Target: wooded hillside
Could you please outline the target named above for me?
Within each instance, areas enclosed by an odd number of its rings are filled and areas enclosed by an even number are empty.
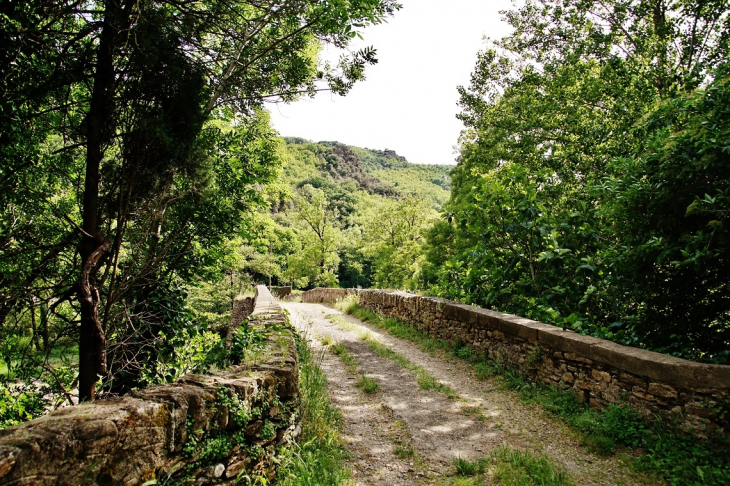
[[[248,256],[243,269],[253,278],[267,281],[270,272],[274,284],[294,284],[295,288],[309,288],[318,286],[419,288],[420,268],[424,230],[437,215],[437,211],[448,197],[450,166],[413,165],[392,151],[369,150],[332,142],[313,143],[302,139],[288,138],[283,149],[282,178],[268,189],[271,210],[258,213],[256,226],[246,233]]]

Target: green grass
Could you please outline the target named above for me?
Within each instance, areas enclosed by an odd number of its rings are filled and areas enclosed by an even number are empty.
[[[354,357],[342,343],[338,343],[336,344],[330,344],[329,348],[333,354],[337,355],[346,366],[351,373],[357,373],[358,363]],[[373,394],[380,390],[380,384],[376,381],[361,374],[360,374],[356,387],[367,394]]]
[[[393,361],[410,372],[417,377],[419,386],[423,390],[434,390],[444,394],[450,399],[458,399],[458,394],[449,387],[439,382],[434,378],[428,375],[422,367],[416,365],[406,358],[395,352],[386,346],[380,343],[368,332],[363,332],[359,334],[359,338],[365,342],[369,349],[376,353],[378,356],[389,359]],[[388,319],[384,321],[380,321],[376,314],[366,311],[369,320],[365,321],[370,323],[381,322],[383,326],[396,327],[404,332],[410,327],[405,325],[394,319]],[[342,326],[341,322],[345,322],[350,328],[345,330],[353,330],[354,326],[348,322],[341,316],[333,314],[328,314],[325,317],[340,327]],[[342,355],[348,351],[341,345],[337,345],[344,349],[335,351],[332,347],[334,353],[339,355],[345,364],[349,364]],[[355,316],[363,320],[359,315]]]
[[[487,462],[485,459],[481,459],[473,461],[465,460],[467,459],[457,458],[453,462],[455,468],[458,475],[463,476],[474,476],[479,474],[483,474],[486,470]]]
[[[405,459],[414,457],[415,452],[412,446],[408,445],[404,445],[398,444],[394,449],[394,453],[397,457],[401,459]]]
[[[309,347],[303,339],[297,339],[300,367],[300,379],[301,401],[300,411],[302,432],[297,442],[290,448],[282,450],[282,460],[277,472],[277,484],[284,486],[303,486],[310,485],[337,486],[348,483],[350,477],[350,472],[343,464],[348,455],[341,438],[341,413],[331,405],[327,391],[326,377],[316,362]]]
[[[730,484],[730,441],[717,436],[704,441],[693,436],[674,431],[660,421],[650,422],[628,407],[612,405],[603,410],[588,407],[580,402],[573,391],[559,389],[530,381],[516,371],[508,368],[502,362],[491,360],[485,355],[474,352],[458,341],[451,343],[433,338],[411,326],[391,318],[383,319],[371,311],[355,306],[348,311],[353,315],[397,337],[407,339],[419,345],[421,349],[432,354],[442,350],[455,357],[464,360],[472,366],[478,378],[484,380],[495,376],[500,378],[504,387],[517,392],[525,403],[542,408],[549,414],[561,419],[580,434],[582,442],[589,451],[598,454],[611,454],[618,450],[629,449],[632,456],[631,465],[635,470],[664,478],[670,485],[713,485],[722,486]]]
[[[448,482],[448,486],[479,486],[485,484],[484,478],[463,477],[457,477],[452,479]]]
[[[348,321],[346,318],[341,315],[335,314],[326,314],[325,317],[336,325],[340,329],[344,331],[351,331],[355,329],[355,325]]]
[[[568,486],[573,485],[565,471],[555,466],[544,456],[536,456],[526,451],[522,451],[505,447],[500,447],[489,456],[493,466],[493,476],[501,486]]]
[[[504,446],[497,449],[486,458],[482,458],[472,461],[466,459],[458,458],[453,461],[455,472],[460,478],[451,482],[452,485],[470,485],[483,484],[486,478],[485,474],[489,471],[493,481],[502,486],[571,486],[572,483],[564,470],[553,464],[547,457],[540,455],[535,455],[527,451],[521,451]]]
[[[356,384],[356,386],[366,394],[371,394],[375,393],[380,390],[380,384],[376,381],[363,375],[360,375],[360,378]]]
[[[357,363],[355,359],[352,355],[342,343],[336,343],[338,344],[333,344],[329,347],[332,353],[338,356],[343,363],[347,366],[348,370],[352,373],[356,373],[357,369]]]
[[[339,300],[333,304],[333,307],[343,312],[350,314],[354,309],[358,307],[359,297],[355,294],[351,294],[344,298]]]
[[[424,373],[418,374],[418,380],[419,388],[423,390],[434,390],[443,394],[448,398],[454,400],[458,399],[459,395],[446,385],[443,384],[434,378]]]

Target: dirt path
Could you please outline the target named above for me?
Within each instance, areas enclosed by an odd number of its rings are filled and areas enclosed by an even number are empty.
[[[459,458],[473,460],[484,457],[497,446],[504,445],[546,455],[555,463],[564,466],[575,485],[620,485],[645,484],[614,457],[601,457],[587,453],[578,440],[565,426],[538,410],[523,405],[515,393],[502,389],[490,380],[480,382],[467,365],[457,360],[426,354],[413,343],[392,337],[335,309],[317,304],[283,303],[298,330],[309,338],[314,348],[323,354],[321,367],[326,374],[333,403],[343,412],[345,442],[352,455],[349,465],[357,485],[448,484],[454,471],[453,460]],[[363,339],[366,335],[424,370],[459,396],[450,398],[435,390],[421,390],[416,376],[390,359],[378,356]],[[358,363],[358,372],[380,383],[380,391],[368,396],[355,386],[358,376],[350,372],[340,359],[321,344],[322,339],[343,344]],[[328,315],[337,315],[338,325],[327,319]]]

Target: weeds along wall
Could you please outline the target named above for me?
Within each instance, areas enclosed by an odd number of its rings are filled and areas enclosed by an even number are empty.
[[[562,388],[574,389],[582,401],[599,408],[612,404],[628,405],[649,418],[659,414],[669,423],[675,423],[680,429],[702,436],[715,432],[730,436],[730,366],[697,363],[588,336],[516,316],[436,298],[418,296],[403,292],[371,290],[315,289],[311,298],[303,294],[302,302],[315,297],[317,302],[333,302],[350,293],[358,292],[361,307],[412,325],[432,337],[453,342],[458,340],[468,347],[523,373],[532,379]]]
[[[250,315],[254,326],[273,326],[278,330],[269,334],[267,346],[261,360],[209,375],[185,375],[177,383],[149,388],[118,399],[96,401],[58,410],[38,419],[0,431],[0,484],[67,485],[95,484],[116,485],[138,485],[156,477],[163,484],[178,484],[185,477],[199,484],[232,484],[246,476],[271,478],[275,476],[276,451],[299,433],[298,412],[299,394],[297,353],[292,331],[284,327],[286,316],[266,288],[259,285],[254,312]]]

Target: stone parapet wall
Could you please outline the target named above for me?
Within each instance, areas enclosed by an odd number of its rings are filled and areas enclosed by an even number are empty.
[[[359,289],[347,289],[325,288],[317,288],[301,293],[301,303],[333,303],[355,293],[359,292]]]
[[[234,484],[239,474],[261,475],[270,479],[275,475],[275,447],[298,435],[297,414],[299,399],[297,354],[292,332],[286,329],[271,334],[265,356],[261,361],[209,375],[185,375],[176,384],[152,387],[118,399],[100,400],[58,410],[38,419],[0,431],[0,485],[138,485],[150,479],[169,477],[177,485],[181,477],[193,477],[195,484]],[[281,326],[287,319],[266,287],[257,288],[256,306],[251,318],[255,326]]]
[[[277,299],[281,299],[285,298],[291,294],[292,292],[292,287],[290,286],[279,286],[277,287],[273,287],[271,288],[271,292]]]
[[[473,350],[488,354],[491,359],[503,361],[506,366],[520,370],[534,380],[563,388],[575,390],[581,400],[595,407],[604,407],[610,404],[627,404],[648,417],[659,414],[682,429],[703,436],[714,431],[727,435],[730,430],[730,366],[697,363],[580,334],[527,319],[436,298],[424,297],[402,292],[363,290],[358,293],[361,307],[406,322],[436,338],[453,342],[457,339]],[[338,294],[319,290],[318,297],[326,301],[324,296]]]
[[[238,298],[233,301],[232,315],[230,325],[232,327],[240,326],[245,318],[249,316],[254,310],[255,302],[255,298],[247,297],[240,299]]]

